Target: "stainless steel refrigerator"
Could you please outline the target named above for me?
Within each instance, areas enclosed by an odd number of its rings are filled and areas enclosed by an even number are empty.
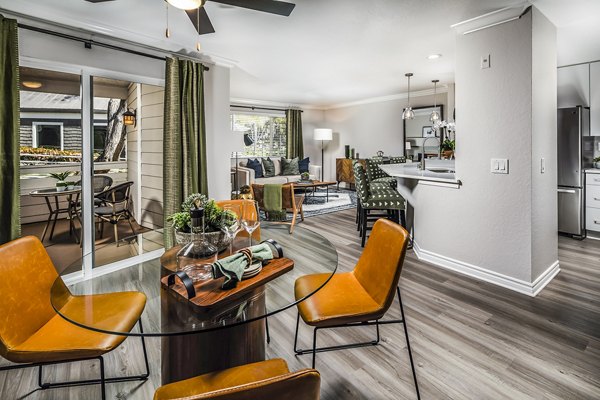
[[[589,108],[578,106],[576,107],[558,109],[557,151],[558,161],[558,228],[559,232],[581,238],[585,237],[585,192],[584,169],[592,167],[593,159],[593,139],[590,135],[589,127],[590,119]]]

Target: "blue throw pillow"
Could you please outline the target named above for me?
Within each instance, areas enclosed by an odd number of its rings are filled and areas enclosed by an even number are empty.
[[[304,159],[299,161],[299,171],[300,173],[309,172],[309,165],[310,161],[308,156],[307,158]]]
[[[263,176],[263,171],[261,163],[258,159],[253,159],[255,160],[248,159],[246,167],[249,168],[253,169],[255,172],[255,178],[262,178]]]

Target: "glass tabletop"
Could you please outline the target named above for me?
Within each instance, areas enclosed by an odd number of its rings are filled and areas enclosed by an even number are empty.
[[[260,228],[261,241],[268,239],[275,240],[283,248],[284,256],[294,262],[293,268],[282,275],[259,286],[241,297],[210,308],[200,310],[183,297],[161,284],[161,279],[172,272],[163,265],[169,265],[169,259],[177,252],[172,249],[161,258],[145,262],[68,286],[58,277],[51,289],[51,303],[56,312],[68,321],[84,328],[106,333],[130,336],[165,336],[197,333],[218,330],[251,322],[270,316],[294,306],[320,289],[337,270],[338,258],[336,249],[326,238],[302,226],[296,226],[292,234],[289,233],[289,225],[262,222]],[[115,303],[115,312],[107,312],[105,307],[97,307],[103,296],[110,293],[135,291],[145,293],[146,303],[141,318],[144,329],[143,334],[135,327],[131,332],[115,319],[122,313],[126,314],[128,310],[119,310]],[[309,274],[323,274],[323,284],[304,298],[296,301],[294,294],[294,285],[297,278]],[[237,237],[233,245],[235,250],[248,246],[248,237]],[[227,250],[218,256],[227,255]]]

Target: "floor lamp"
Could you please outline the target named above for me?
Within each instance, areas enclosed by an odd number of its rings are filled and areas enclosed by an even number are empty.
[[[324,171],[325,173],[324,166],[324,142],[332,141],[332,133],[333,133],[332,129],[320,128],[316,128],[318,129],[314,129],[314,140],[321,141],[321,162],[322,166],[321,173],[321,180],[324,181]]]

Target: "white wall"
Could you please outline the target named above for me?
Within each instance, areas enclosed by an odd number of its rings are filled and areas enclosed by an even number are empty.
[[[548,266],[558,259],[557,214],[557,197],[555,192],[557,183],[557,84],[552,84],[557,82],[557,55],[556,28],[537,8],[533,8],[532,23],[532,159],[532,281],[544,272]],[[543,157],[545,164],[545,173],[541,174],[541,161]]]
[[[230,71],[227,67],[212,65],[209,71],[204,72],[205,86],[204,96],[205,100],[206,134],[209,197],[217,199],[227,199],[231,197],[230,157],[232,152],[237,150],[237,144],[234,140],[230,125]]]
[[[420,248],[438,256],[441,264],[460,265],[463,270],[513,288],[527,288],[539,276],[557,261],[556,188],[556,58],[553,26],[536,9],[518,20],[457,37],[456,73],[457,143],[456,174],[463,184],[459,190],[419,185],[414,192],[417,202],[415,212],[416,228],[415,239]],[[509,175],[490,174],[490,158],[509,158]],[[491,69],[480,69],[480,57],[490,54]],[[546,158],[547,173],[540,175],[540,157]]]
[[[349,145],[364,158],[373,156],[381,149],[386,155],[404,155],[403,128],[402,112],[407,105],[407,99],[397,99],[329,109],[324,112],[325,121],[321,127],[334,129],[333,140],[327,146],[325,154],[326,163],[325,180],[335,180],[335,158],[344,158],[344,146]],[[434,105],[434,99],[432,95],[411,98],[411,106],[416,107]],[[447,93],[438,93],[437,98],[437,104],[444,104],[444,118],[447,119],[448,111]],[[306,147],[308,135],[312,140],[312,130],[304,139]]]

